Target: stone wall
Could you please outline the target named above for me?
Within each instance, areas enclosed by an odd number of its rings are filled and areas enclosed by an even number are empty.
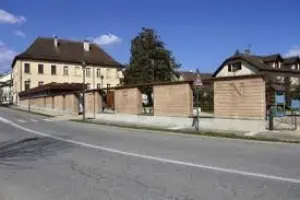
[[[137,88],[123,88],[121,89],[116,89],[115,92],[115,112],[118,113],[136,114],[140,114],[142,111],[142,95],[139,89]]]
[[[186,83],[175,83],[177,84],[161,85],[154,85],[153,89],[154,93],[154,115],[159,116],[174,116],[174,117],[178,116],[184,117],[188,117],[192,116],[193,108],[193,93],[190,84]]]

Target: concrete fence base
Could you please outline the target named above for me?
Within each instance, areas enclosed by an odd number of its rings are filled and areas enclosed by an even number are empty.
[[[174,117],[152,116],[135,115],[123,114],[106,114],[96,114],[96,119],[103,122],[117,123],[124,124],[128,124],[141,126],[145,126],[167,128],[174,128],[178,127],[178,129],[192,128],[193,118],[179,117]],[[200,118],[199,122],[200,124],[200,129],[209,130],[225,130],[253,132],[258,132],[266,130],[266,120],[256,120],[236,119],[214,118]]]

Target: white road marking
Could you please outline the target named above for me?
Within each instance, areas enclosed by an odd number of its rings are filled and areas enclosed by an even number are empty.
[[[164,158],[141,154],[127,152],[115,149],[107,148],[102,146],[89,144],[87,143],[67,139],[54,136],[41,132],[30,129],[27,128],[14,123],[11,121],[4,118],[0,117],[0,121],[11,125],[22,130],[41,136],[46,137],[73,144],[79,145],[85,147],[114,153],[118,154],[123,155],[134,157],[150,160],[164,163],[175,164],[185,166],[192,167],[214,171],[223,172],[232,174],[236,174],[246,176],[261,178],[273,180],[293,183],[300,184],[300,179],[297,179],[285,177],[271,175],[246,171],[244,171],[233,169],[217,167],[206,165],[199,164]]]
[[[27,123],[27,121],[25,120],[19,119],[17,119],[15,120],[21,123]]]
[[[38,120],[31,118],[30,121],[33,122],[38,122]]]

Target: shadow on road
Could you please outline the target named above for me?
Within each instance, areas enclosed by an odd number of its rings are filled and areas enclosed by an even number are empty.
[[[72,146],[72,145],[64,142],[55,140],[51,138],[36,137],[27,138],[19,141],[14,141],[12,140],[4,142],[0,142],[0,166],[12,167],[17,166],[19,162],[32,162],[37,160],[37,159],[55,155],[59,152],[64,151]]]

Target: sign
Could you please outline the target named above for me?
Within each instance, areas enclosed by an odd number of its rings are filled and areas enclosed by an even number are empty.
[[[199,71],[197,71],[197,73],[196,77],[194,81],[194,86],[197,87],[202,87],[203,85],[203,83],[200,76]]]

